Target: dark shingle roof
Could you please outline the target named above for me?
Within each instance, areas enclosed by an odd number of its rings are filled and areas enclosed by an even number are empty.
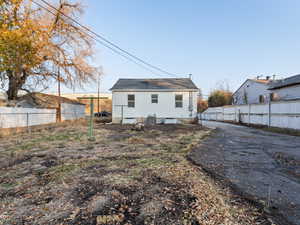
[[[110,90],[138,90],[143,89],[156,90],[162,90],[160,89],[169,90],[190,89],[198,89],[191,79],[187,78],[167,78],[163,79],[119,79],[116,83]]]
[[[294,75],[296,76],[289,77],[285,79],[280,80],[272,82],[270,85],[269,91],[270,90],[271,90],[285,87],[294,85],[299,84],[300,84],[300,74],[298,75]]]

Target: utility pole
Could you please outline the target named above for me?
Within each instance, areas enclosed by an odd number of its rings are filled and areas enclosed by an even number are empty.
[[[60,69],[58,66],[58,79],[57,77],[58,81],[58,94],[59,98],[58,103],[58,122],[61,122],[61,118],[62,120],[61,115],[61,87],[60,78],[61,80],[60,75]]]

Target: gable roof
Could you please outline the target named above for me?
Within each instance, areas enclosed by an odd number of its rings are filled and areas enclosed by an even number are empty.
[[[63,97],[41,93],[29,93],[29,94],[22,96],[18,98],[18,102],[21,104],[25,104],[30,105],[34,107],[41,108],[56,108],[59,106],[59,102],[64,103],[74,104],[79,105],[85,105],[79,102],[79,101]]]
[[[277,89],[290,86],[300,84],[300,74],[298,75],[293,76],[280,80],[276,81],[271,83],[269,90]]]
[[[163,79],[119,79],[115,84],[110,90],[176,90],[185,89],[198,90],[197,86],[195,85],[191,79],[187,78],[165,78]]]
[[[234,95],[249,81],[250,81],[262,84],[266,86],[268,86],[272,81],[273,80],[259,79],[245,79],[247,80],[243,83],[242,84],[233,94]]]
[[[249,79],[249,80],[259,83],[266,84],[268,84],[272,81],[270,79],[266,80],[268,79]]]

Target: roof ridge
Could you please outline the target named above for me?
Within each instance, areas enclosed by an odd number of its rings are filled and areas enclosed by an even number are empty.
[[[163,80],[167,79],[171,80],[186,79],[191,79],[189,78],[119,78],[119,80]]]
[[[194,83],[190,78],[130,78],[120,78],[113,86],[110,90],[122,89],[123,90],[131,90],[135,89],[138,90],[153,89],[157,90],[162,89],[166,90],[185,89],[198,89],[196,85]]]

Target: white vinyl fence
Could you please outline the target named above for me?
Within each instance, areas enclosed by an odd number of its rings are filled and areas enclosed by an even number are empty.
[[[57,109],[46,109],[30,108],[0,107],[0,128],[28,127],[33,126],[53,123],[57,123]],[[62,121],[69,120],[73,120],[83,118],[85,118],[85,105],[73,104],[62,103],[61,108],[61,115]]]
[[[295,101],[288,101],[272,102],[265,104],[238,105],[209,108],[201,114],[201,119],[205,120],[209,120],[235,122],[239,122],[247,124],[266,125],[266,126],[284,128],[296,129],[300,130],[300,100]]]
[[[0,107],[0,128],[5,128],[24,127],[28,127],[32,126],[45,124],[54,123],[56,122],[56,110],[54,109],[46,109],[26,108],[22,108],[4,107]]]

